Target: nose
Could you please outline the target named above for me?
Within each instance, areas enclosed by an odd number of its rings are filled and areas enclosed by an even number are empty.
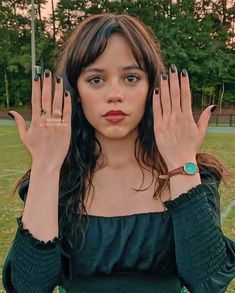
[[[123,96],[121,94],[117,94],[115,95],[111,95],[110,97],[110,94],[107,98],[107,102],[109,103],[113,103],[122,102],[123,100]]]
[[[108,88],[108,92],[106,92],[106,99],[107,103],[112,103],[123,102],[124,98],[123,88],[122,90],[121,85],[119,82],[120,81],[115,80],[110,83]]]

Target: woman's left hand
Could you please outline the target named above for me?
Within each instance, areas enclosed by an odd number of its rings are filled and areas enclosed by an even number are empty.
[[[201,114],[197,123],[195,123],[192,111],[191,100],[191,94],[188,75],[185,69],[182,70],[179,82],[178,73],[176,68],[173,64],[169,71],[169,75],[162,73],[160,81],[160,89],[155,91],[153,98],[154,131],[157,146],[159,151],[164,159],[169,171],[170,171],[183,165],[188,161],[192,161],[196,162],[196,155],[205,137],[208,124],[212,114],[211,109],[215,106],[213,105],[208,106]]]

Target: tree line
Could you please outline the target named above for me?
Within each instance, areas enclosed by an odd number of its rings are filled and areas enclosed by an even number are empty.
[[[150,27],[160,42],[163,52],[166,68],[175,63],[179,69],[186,68],[189,73],[190,77],[193,98],[192,103],[194,110],[203,108],[209,104],[219,104],[224,107],[235,108],[235,34],[234,30],[235,24],[235,1],[231,0],[126,0],[59,0],[56,6],[53,0],[34,0],[36,16],[35,22],[36,42],[36,63],[43,68],[54,69],[54,63],[62,45],[75,26],[87,15],[105,12],[127,13],[137,17]],[[6,108],[30,105],[31,97],[31,20],[31,0],[0,0],[0,108]],[[46,4],[50,5],[52,13],[46,18],[42,16]]]

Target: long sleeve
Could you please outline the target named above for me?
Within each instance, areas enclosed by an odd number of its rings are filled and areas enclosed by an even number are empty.
[[[60,254],[60,245],[58,237],[46,243],[38,240],[32,236],[28,230],[24,229],[20,218],[18,218],[18,227],[15,238],[4,265],[3,272],[3,283],[7,292],[30,292],[41,293],[52,292],[54,287],[59,283],[60,269],[61,265]]]
[[[172,217],[174,230],[176,259],[178,270],[180,275],[188,288],[194,293],[220,293],[225,292],[229,283],[235,276],[235,243],[222,234],[220,223],[220,218],[219,195],[218,188],[220,179],[216,172],[203,167],[200,172],[202,182],[203,183],[182,194],[177,199],[166,201],[164,204],[168,209]]]
[[[17,218],[18,228],[14,239],[5,261],[2,274],[3,276],[3,284],[7,293],[47,293],[52,292],[54,287],[60,284],[62,279],[65,277],[67,268],[63,267],[68,265],[68,255],[63,251],[61,243],[62,237],[55,237],[52,241],[44,242],[33,237],[29,230],[23,228],[23,224],[21,220],[22,217]],[[28,182],[24,182],[20,187],[19,192],[20,197],[25,200],[28,187]]]

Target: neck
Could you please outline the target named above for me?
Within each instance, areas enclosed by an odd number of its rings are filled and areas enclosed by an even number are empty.
[[[127,165],[135,163],[136,165],[136,161],[134,153],[135,153],[135,142],[138,135],[138,130],[136,129],[131,133],[127,136],[121,139],[110,139],[101,135],[98,133],[96,133],[96,136],[100,143],[102,148],[102,155],[105,161],[105,167],[118,170],[118,169],[125,168]]]

